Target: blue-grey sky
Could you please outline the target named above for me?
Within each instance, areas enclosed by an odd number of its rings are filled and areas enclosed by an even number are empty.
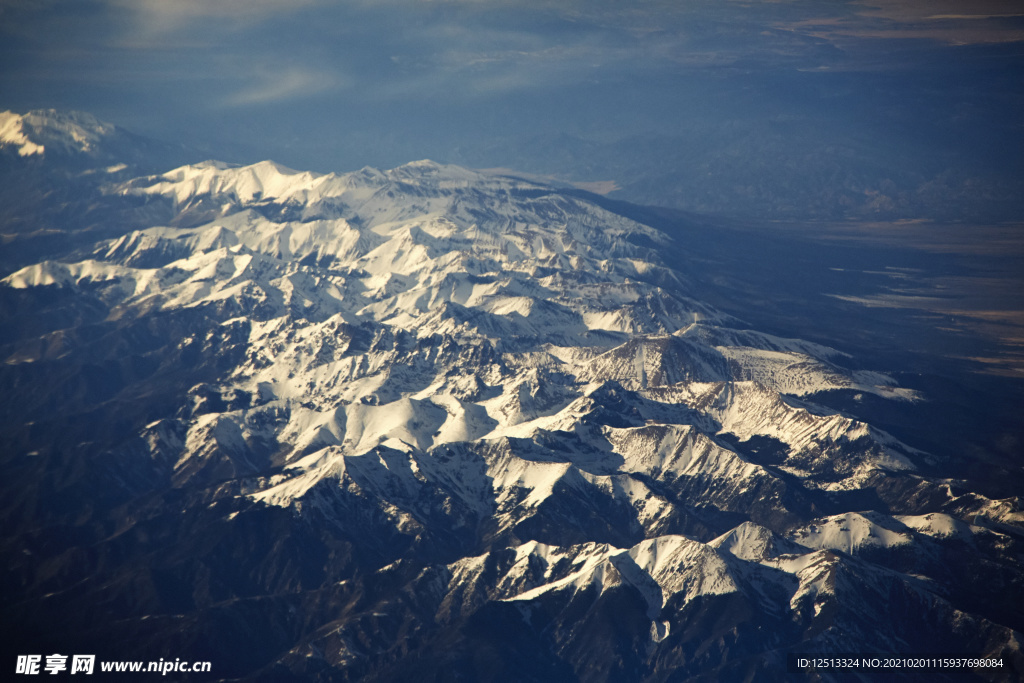
[[[651,166],[664,178],[689,159],[727,174],[737,192],[753,181],[714,166],[729,155],[751,155],[761,164],[777,145],[788,154],[819,154],[834,137],[859,165],[901,166],[894,150],[907,159],[914,182],[959,164],[1013,174],[1006,138],[1021,131],[1024,5],[1013,0],[862,0],[858,1],[608,0],[98,0],[0,0],[0,109],[63,108],[82,109],[140,133],[193,145],[212,155],[244,161],[270,157],[295,167],[324,171],[393,165],[422,156],[480,166],[506,166],[625,185],[636,181],[634,168]],[[623,148],[634,161],[616,165]]]

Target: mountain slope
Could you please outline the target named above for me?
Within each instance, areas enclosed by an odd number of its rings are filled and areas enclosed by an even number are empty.
[[[685,243],[583,199],[531,182],[422,161],[389,170],[318,176],[266,162],[241,168],[213,161],[146,176],[112,179],[101,191],[119,212],[118,232],[60,258],[41,259],[5,275],[0,292],[10,325],[2,338],[4,496],[4,619],[25,624],[16,646],[99,647],[126,641],[140,657],[212,653],[219,679],[407,680],[410,675],[500,680],[681,680],[693,677],[782,679],[786,652],[960,652],[1003,657],[1020,671],[1023,516],[1015,499],[994,500],[931,474],[936,458],[853,416],[823,407],[815,396],[845,391],[903,404],[923,397],[833,348],[762,333],[702,302],[689,277]]]

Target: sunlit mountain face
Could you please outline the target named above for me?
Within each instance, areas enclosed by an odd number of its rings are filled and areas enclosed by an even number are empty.
[[[967,655],[1001,662],[998,667],[927,671],[930,680],[1014,680],[1023,669],[1024,577],[1019,357],[1014,355],[1011,308],[998,315],[977,302],[1011,302],[1020,238],[1006,230],[1000,253],[959,253],[938,233],[893,244],[868,233],[775,230],[620,202],[508,172],[484,172],[427,161],[334,175],[297,171],[270,161],[242,166],[209,160],[179,166],[188,149],[149,142],[85,114],[43,111],[0,117],[0,178],[9,183],[0,276],[0,444],[4,567],[0,604],[9,654],[93,652],[102,660],[210,660],[209,680],[405,681],[410,680],[572,681],[787,680],[788,654]],[[896,671],[896,677],[921,681],[921,671]]]

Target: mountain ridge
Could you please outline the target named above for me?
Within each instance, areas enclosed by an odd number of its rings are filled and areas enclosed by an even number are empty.
[[[850,352],[746,328],[742,321],[701,301],[685,241],[586,200],[529,181],[421,161],[390,170],[318,175],[266,162],[245,166],[210,162],[106,182],[97,191],[119,216],[118,233],[16,269],[0,280],[0,294],[36,316],[4,337],[4,462],[13,471],[2,513],[18,523],[6,538],[4,620],[24,620],[36,642],[109,643],[128,628],[140,654],[214,652],[220,680],[402,680],[412,669],[493,679],[665,680],[741,674],[768,681],[785,678],[783,652],[970,650],[1022,669],[1020,646],[1024,517],[1017,499],[994,500],[932,473],[941,459],[817,400],[836,391],[910,405],[925,398],[887,373],[855,366]],[[42,637],[43,623],[62,608],[71,613],[53,635]],[[973,582],[978,566],[1002,597]],[[533,650],[539,663],[500,667]],[[1008,670],[975,672],[998,681]],[[266,649],[253,659],[249,639]]]

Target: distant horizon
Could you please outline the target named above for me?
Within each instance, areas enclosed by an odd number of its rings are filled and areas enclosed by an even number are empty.
[[[615,197],[691,210],[782,218],[889,217],[1010,217],[1024,215],[1024,96],[1024,15],[1011,0],[923,2],[887,0],[874,7],[856,2],[649,2],[626,8],[610,1],[545,3],[529,0],[417,2],[413,0],[330,3],[313,0],[134,2],[123,0],[56,0],[44,3],[12,2],[0,8],[0,109],[81,109],[141,135],[183,144],[227,161],[246,164],[267,157],[293,168],[339,173],[367,166],[389,168],[420,157],[477,168],[505,167],[575,183],[595,183]]]

